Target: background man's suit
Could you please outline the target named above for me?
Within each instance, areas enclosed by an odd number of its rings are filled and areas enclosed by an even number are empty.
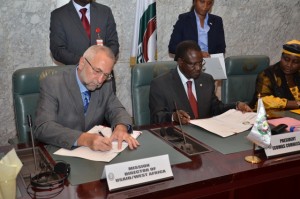
[[[169,44],[169,53],[175,54],[176,48],[177,45],[182,41],[189,40],[193,40],[197,42],[198,44],[198,39],[197,26],[196,17],[194,11],[186,13],[184,13],[179,15],[179,18],[174,27]],[[224,31],[222,18],[218,16],[212,14],[208,14],[209,18],[208,19],[208,24],[210,28],[208,32],[208,53],[211,54],[221,53],[225,53],[225,48],[226,48]]]
[[[149,105],[151,117],[151,123],[171,122],[172,114],[176,109],[174,103],[175,101],[179,110],[183,110],[189,113],[189,114],[193,120],[195,117],[192,110],[186,93],[179,75],[176,68],[171,70],[171,71],[152,80],[150,88],[150,92]],[[195,79],[195,87],[197,95],[198,108],[199,118],[205,118],[220,114],[232,108],[235,108],[235,104],[226,105],[219,101],[215,94],[214,80],[211,75],[202,72],[199,78]]]
[[[101,88],[92,92],[90,102],[85,116],[84,114],[83,103],[79,87],[76,78],[76,71],[75,67],[71,67],[65,71],[52,75],[48,76],[40,81],[40,92],[39,105],[37,108],[37,116],[35,122],[35,136],[40,141],[65,148],[69,148],[70,149],[82,132],[86,132],[94,126],[102,124],[104,120],[108,121],[111,125],[113,127],[117,124],[131,125],[132,123],[130,115],[126,111],[112,90],[111,81],[106,81]]]
[[[119,48],[118,37],[116,29],[116,25],[110,8],[104,5],[99,4],[94,2],[90,3],[90,24],[91,40],[89,40],[78,14],[71,0],[69,3],[55,10],[51,13],[50,30],[50,48],[52,55],[55,60],[60,62],[66,65],[73,65],[78,64],[80,58],[88,47],[96,44],[96,28],[100,28],[101,30],[100,34],[105,46],[109,47],[113,52],[116,56],[119,52]]]

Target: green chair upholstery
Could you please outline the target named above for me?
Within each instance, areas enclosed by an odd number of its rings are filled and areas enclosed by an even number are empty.
[[[251,101],[255,91],[255,83],[257,75],[267,67],[269,66],[270,60],[268,56],[262,55],[241,55],[239,56],[233,56],[225,58],[225,63],[227,78],[226,80],[222,80],[221,94],[221,98],[224,103],[230,103],[238,101],[241,101],[249,103]]]
[[[59,70],[63,70],[71,66],[48,66],[46,67],[36,67],[19,69],[14,72],[12,76],[13,101],[15,117],[15,121],[17,133],[17,140],[10,140],[9,143],[16,143],[14,142],[23,143],[28,142],[30,137],[29,133],[30,131],[27,119],[27,115],[31,115],[34,122],[39,95],[40,90],[39,89],[40,83],[40,79],[50,74],[54,74]]]
[[[150,124],[150,119],[149,100],[150,84],[153,78],[157,77],[159,75],[164,73],[177,66],[177,62],[173,61],[161,61],[157,62],[151,62],[139,64],[135,65],[132,69],[131,74],[131,90],[132,102],[133,114],[134,126],[140,126]]]

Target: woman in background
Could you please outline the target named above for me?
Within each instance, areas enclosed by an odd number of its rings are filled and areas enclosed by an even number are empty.
[[[251,104],[253,106],[257,103],[257,96],[260,95],[264,103],[265,109],[296,109],[300,108],[300,57],[300,40],[292,40],[283,45],[283,49],[281,58],[280,62],[268,67],[262,72],[258,76],[256,82],[256,91]]]
[[[186,40],[192,40],[196,41],[199,45],[202,51],[203,57],[208,57],[212,54],[221,53],[225,53],[226,46],[225,41],[224,31],[222,18],[218,16],[209,13],[214,3],[214,0],[193,0],[193,5],[190,12],[180,14],[178,20],[174,26],[174,27],[169,44],[169,51],[170,55],[175,54],[176,47],[179,42]]]

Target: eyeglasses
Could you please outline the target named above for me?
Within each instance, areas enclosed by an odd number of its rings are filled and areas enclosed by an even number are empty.
[[[110,80],[113,76],[112,74],[108,74],[103,72],[99,67],[98,71],[95,67],[93,67],[89,61],[88,61],[86,57],[85,60],[91,67],[96,75],[100,75],[98,76],[104,75],[104,76],[106,80]]]
[[[191,63],[187,62],[183,59],[183,62],[192,70],[194,70],[196,67],[197,66],[203,71],[207,70],[206,69],[204,66],[205,66],[206,62],[204,59],[200,62]]]

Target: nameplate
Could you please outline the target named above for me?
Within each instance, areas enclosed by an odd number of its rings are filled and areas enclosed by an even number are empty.
[[[149,158],[142,159],[131,161],[114,164],[106,165],[105,168],[106,177],[108,185],[110,191],[114,191],[147,183],[162,180],[168,179],[173,177],[173,175],[168,155],[164,155],[160,156],[157,156]]]
[[[267,157],[269,157],[281,155],[298,151],[300,151],[300,132],[293,132],[289,133],[285,133],[271,136],[271,145],[267,148],[265,150]]]

